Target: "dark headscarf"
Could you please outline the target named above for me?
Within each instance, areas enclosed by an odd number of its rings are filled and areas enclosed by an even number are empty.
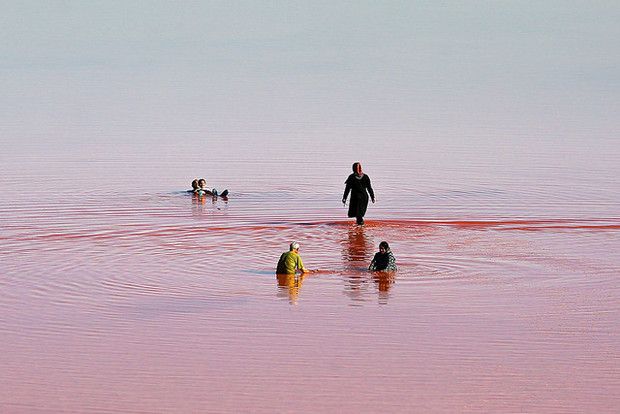
[[[355,162],[352,166],[353,173],[354,173],[356,177],[360,178],[365,174],[362,172],[362,168],[361,163],[357,162]]]
[[[377,271],[382,271],[388,269],[390,262],[390,256],[393,256],[390,249],[389,245],[386,241],[382,241],[378,246],[385,249],[385,253],[377,252],[374,257],[370,266],[370,270]],[[397,270],[395,269],[389,269],[392,270]]]

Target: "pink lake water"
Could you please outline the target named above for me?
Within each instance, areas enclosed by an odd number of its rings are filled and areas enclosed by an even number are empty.
[[[613,2],[257,2],[180,2],[0,2],[0,414],[253,413],[618,413],[620,404],[620,61],[620,7]],[[356,227],[340,200],[352,163],[361,162],[375,189],[378,203],[369,205],[365,227]],[[303,278],[276,278],[275,263],[292,241],[299,241],[305,266],[320,270]],[[369,273],[367,267],[382,240],[390,242],[399,270],[393,275]],[[204,177],[210,187],[230,190],[229,200],[193,197],[185,192],[193,179]]]
[[[368,125],[302,126],[277,124],[280,134],[260,125],[249,132],[200,130],[174,142],[100,141],[92,147],[66,144],[28,150],[18,138],[10,142],[1,163],[0,236],[0,346],[0,406],[5,413],[363,412],[615,412],[620,384],[620,220],[619,149],[617,137],[606,130],[581,129],[539,139],[548,132],[503,124],[468,139],[438,127],[432,131],[383,130],[381,143],[364,136]],[[361,161],[377,192],[377,204],[369,206],[364,228],[355,226],[340,201],[344,182],[353,161]],[[278,257],[294,239],[302,244],[301,254],[307,267],[322,270],[301,279],[278,280],[273,272]],[[366,269],[381,240],[389,240],[400,270],[394,275],[370,274]],[[193,178],[205,177],[214,188],[231,190],[229,200],[193,197],[184,193]],[[53,134],[69,139],[89,130],[88,126],[57,126]],[[281,150],[284,135],[289,133],[300,152]],[[357,140],[345,134],[321,138],[321,132],[355,131]],[[143,126],[128,127],[128,136],[140,136]],[[204,152],[191,150],[204,144]]]

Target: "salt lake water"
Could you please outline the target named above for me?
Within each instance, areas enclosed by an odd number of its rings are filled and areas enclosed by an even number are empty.
[[[398,412],[615,412],[620,388],[620,152],[617,62],[594,59],[615,48],[610,23],[619,7],[580,10],[576,5],[560,17],[566,23],[581,22],[581,16],[603,18],[599,25],[580,24],[560,34],[542,24],[522,32],[507,24],[528,8],[518,5],[481,26],[467,7],[420,7],[423,18],[409,10],[412,30],[392,7],[370,20],[377,7],[347,17],[360,26],[348,26],[331,12],[303,10],[318,19],[295,33],[292,23],[278,23],[272,31],[249,25],[258,5],[237,15],[222,5],[214,13],[237,24],[231,33],[200,29],[220,24],[181,1],[178,11],[159,5],[131,16],[145,33],[124,31],[122,9],[105,15],[120,34],[98,37],[81,24],[76,28],[94,47],[88,51],[59,28],[73,14],[82,22],[102,11],[83,6],[47,6],[61,34],[27,36],[30,54],[16,47],[2,48],[10,63],[2,66],[0,181],[0,411],[9,413]],[[378,202],[369,205],[365,227],[356,226],[341,201],[345,180],[357,160],[371,178]],[[276,259],[296,240],[306,266],[319,272],[296,278],[276,278]],[[389,241],[399,269],[393,276],[366,271],[382,240]],[[231,191],[227,199],[187,195],[191,180],[204,177],[210,187]],[[17,7],[7,11],[39,23],[39,14]],[[303,37],[317,25],[326,30],[325,38]],[[518,58],[510,47],[539,45]],[[262,11],[275,23],[286,11]],[[150,19],[169,24],[160,34]],[[394,30],[376,39],[371,34],[388,27]],[[221,34],[204,44],[195,36]],[[586,48],[589,38],[599,40],[597,49]],[[445,28],[463,16],[458,30]],[[540,10],[540,22],[554,10]],[[482,33],[506,36],[486,40]],[[22,33],[15,26],[0,33]],[[59,53],[47,56],[45,45]]]

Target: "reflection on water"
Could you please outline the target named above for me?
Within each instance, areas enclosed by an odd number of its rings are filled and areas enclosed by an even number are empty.
[[[0,241],[0,414],[199,413],[618,413],[620,378],[620,152],[618,105],[618,2],[446,2],[121,2],[33,2],[5,1],[0,4]],[[378,203],[369,205],[363,228],[353,225],[342,202],[343,180],[357,160],[371,178]],[[303,262],[318,273],[273,278],[281,250],[295,239],[303,245]],[[388,241],[398,260],[397,274],[369,273],[369,263],[381,240]],[[184,192],[194,176],[231,191],[229,199],[193,196]]]
[[[228,202],[227,198],[218,197],[214,197],[210,195],[189,194],[185,193],[187,197],[191,197],[192,203],[192,209],[193,215],[198,216],[203,216],[208,212],[207,205],[212,209],[214,208],[220,210],[226,207]]]
[[[381,304],[387,304],[388,302],[390,289],[395,281],[396,272],[391,271],[391,272],[380,271],[378,272],[373,272],[372,276],[378,290],[379,302]]]
[[[302,283],[306,275],[302,273],[298,273],[294,274],[276,274],[279,289],[278,296],[288,298],[290,304],[296,305],[299,297],[299,291]]]
[[[342,255],[344,268],[349,271],[345,273],[345,286],[344,293],[351,299],[353,304],[364,302],[368,299],[368,294],[370,278],[367,269],[369,265],[372,251],[372,244],[367,235],[367,226],[351,225],[346,232],[346,237],[343,241]]]
[[[346,238],[343,242],[342,256],[346,268],[350,268],[358,270],[363,269],[367,269],[370,263],[372,248],[373,250],[372,242],[367,236],[366,226],[354,225],[347,230]]]
[[[503,183],[489,182],[489,191],[468,189],[468,179],[450,183],[464,191],[425,191],[442,183],[421,178],[415,191],[394,177],[405,175],[410,161],[385,165],[365,164],[381,203],[373,206],[363,227],[352,223],[341,206],[340,161],[323,155],[315,179],[325,185],[308,185],[306,176],[290,175],[297,165],[289,160],[274,166],[255,159],[240,160],[265,174],[237,175],[230,199],[195,196],[182,192],[188,175],[145,194],[119,189],[119,176],[99,177],[87,164],[67,165],[62,158],[44,163],[17,161],[0,164],[15,177],[53,173],[44,198],[20,191],[28,182],[10,182],[0,202],[1,278],[0,313],[11,316],[0,321],[1,367],[0,406],[11,412],[283,412],[293,406],[300,411],[336,411],[345,406],[362,413],[382,400],[381,410],[408,412],[414,407],[427,412],[496,411],[560,412],[613,411],[620,379],[609,356],[620,351],[619,332],[620,213],[617,183],[602,178],[599,184],[606,190],[602,196],[571,200],[557,175],[548,176],[546,194],[528,181],[495,191]],[[292,239],[302,243],[304,264],[320,273],[274,276],[276,260]],[[367,268],[381,240],[388,240],[399,262],[397,273],[371,272]],[[82,192],[83,178],[101,187]],[[288,391],[292,383],[303,385],[293,399]],[[225,171],[234,160],[211,163]],[[147,170],[136,161],[131,168]],[[174,166],[165,173],[174,177]]]

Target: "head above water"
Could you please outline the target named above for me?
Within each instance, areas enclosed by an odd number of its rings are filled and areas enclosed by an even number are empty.
[[[390,251],[390,249],[389,245],[386,241],[382,241],[381,243],[380,241],[379,248],[380,250],[384,250],[386,252]]]
[[[205,179],[202,178],[198,180],[198,186],[202,188],[202,187],[206,187],[206,183]]]
[[[360,175],[362,174],[362,168],[361,163],[357,162],[355,162],[352,166],[353,173],[354,173],[359,176]]]
[[[192,185],[192,189],[196,190],[196,188],[197,190],[199,186],[198,183],[198,179],[194,179],[191,184]]]
[[[292,242],[289,247],[290,247],[290,251],[297,250],[299,250],[300,246],[298,242]]]

